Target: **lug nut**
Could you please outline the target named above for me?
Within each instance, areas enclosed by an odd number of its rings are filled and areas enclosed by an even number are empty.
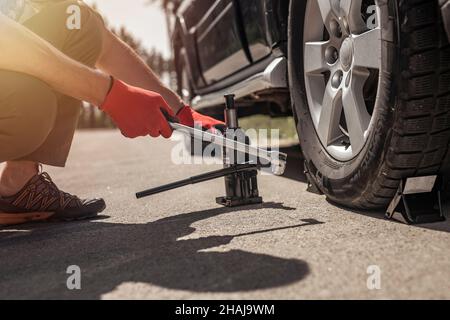
[[[339,53],[337,49],[335,47],[331,46],[327,48],[325,52],[325,58],[328,64],[332,65],[336,63],[339,58]]]
[[[341,70],[337,70],[332,77],[331,82],[332,87],[336,89],[339,88],[342,82],[343,78],[343,72]]]

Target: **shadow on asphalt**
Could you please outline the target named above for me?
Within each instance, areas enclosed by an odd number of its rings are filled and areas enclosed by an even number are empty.
[[[300,146],[295,145],[279,149],[280,151],[288,154],[287,168],[283,177],[305,183],[307,183],[307,179],[304,173],[304,160]],[[447,221],[439,223],[434,223],[410,226],[414,227],[450,233],[450,201],[448,201],[443,207],[444,214],[447,216]],[[369,211],[357,210],[342,206],[331,201],[325,198],[327,202],[346,211],[351,214],[359,214],[371,218],[385,220],[385,216],[383,211]],[[403,223],[402,221],[392,220],[392,223]],[[299,185],[299,189],[304,186]],[[306,190],[306,185],[304,187]]]
[[[445,232],[450,233],[450,203],[448,203],[443,206],[443,210],[444,214],[447,218],[447,220],[443,222],[431,223],[427,224],[409,225],[409,227],[414,228],[420,228],[432,230],[441,232]],[[378,210],[359,210],[353,209],[337,204],[333,202],[328,199],[325,200],[332,205],[342,209],[346,211],[347,213],[352,214],[356,214],[375,219],[382,220],[386,220],[385,216],[385,212]],[[393,223],[405,224],[404,222],[395,218],[389,221]]]
[[[125,282],[143,282],[170,289],[183,290],[194,292],[238,292],[272,288],[288,285],[303,279],[309,274],[308,264],[304,261],[296,259],[288,259],[236,249],[221,252],[201,251],[229,244],[235,237],[248,236],[279,230],[297,228],[322,224],[322,222],[312,219],[301,220],[300,224],[237,234],[180,240],[196,231],[191,225],[199,221],[232,212],[230,208],[217,208],[209,210],[180,214],[145,224],[127,224],[109,223],[100,221],[69,224],[45,224],[25,227],[9,232],[0,231],[0,253],[9,259],[2,260],[0,271],[0,295],[9,294],[0,298],[79,298],[96,299],[109,292]],[[68,276],[65,271],[70,264],[79,265],[82,271],[82,291],[68,291],[65,284]],[[275,209],[274,214],[279,210],[296,210],[279,203],[268,203],[241,208],[238,210]],[[33,291],[27,281],[29,275],[25,272],[32,272],[34,276],[50,277],[51,281],[33,285],[38,288]],[[31,269],[17,267],[33,265]],[[4,287],[9,283],[14,283],[13,287]]]

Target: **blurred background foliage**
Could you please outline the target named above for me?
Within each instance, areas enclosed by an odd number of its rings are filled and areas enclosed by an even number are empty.
[[[148,0],[148,3],[151,4],[159,4],[163,9],[167,10],[176,11],[181,4],[183,0]]]

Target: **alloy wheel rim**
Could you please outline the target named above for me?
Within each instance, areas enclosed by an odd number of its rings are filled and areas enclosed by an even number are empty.
[[[322,144],[330,155],[339,161],[348,161],[356,157],[364,147],[366,143],[371,130],[375,105],[374,98],[377,94],[381,64],[381,31],[379,23],[379,10],[375,5],[375,1],[353,0],[310,0],[307,5],[304,32],[304,65],[306,92],[311,116],[317,134]],[[364,13],[376,8],[373,12],[375,19],[369,20]]]

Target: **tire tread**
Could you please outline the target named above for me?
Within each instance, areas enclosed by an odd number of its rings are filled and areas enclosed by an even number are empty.
[[[403,1],[400,6],[402,36],[406,39],[400,60],[406,62],[402,65],[400,94],[390,146],[387,152],[384,165],[370,195],[362,196],[357,207],[373,209],[387,206],[394,195],[401,179],[412,176],[432,175],[439,173],[449,152],[450,131],[450,48],[442,24],[439,11],[438,1],[432,0]]]

